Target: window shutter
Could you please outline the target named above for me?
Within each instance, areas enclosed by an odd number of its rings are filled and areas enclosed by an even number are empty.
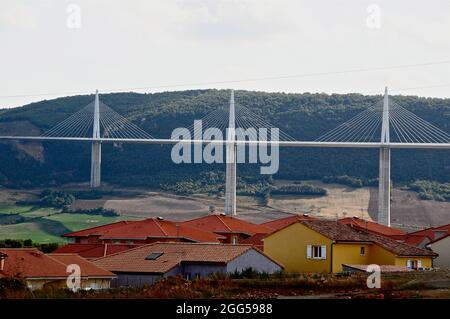
[[[407,260],[407,268],[412,268],[412,261],[411,260]]]
[[[307,259],[311,259],[312,257],[312,247],[311,245],[307,245]]]
[[[418,268],[422,268],[422,265],[421,260],[418,260],[417,262],[417,266]]]
[[[326,245],[322,245],[321,248],[321,256],[322,258],[320,259],[326,259]]]

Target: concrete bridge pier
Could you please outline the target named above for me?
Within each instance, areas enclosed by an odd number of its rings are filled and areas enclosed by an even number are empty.
[[[391,182],[391,176],[390,172],[391,166],[391,151],[389,146],[390,140],[390,129],[389,106],[388,88],[386,86],[385,90],[382,114],[381,146],[379,156],[379,184],[378,207],[378,223],[390,227],[390,204]]]
[[[391,168],[390,162],[391,156],[391,152],[390,148],[386,147],[381,147],[379,155],[379,186],[378,209],[378,223],[383,225],[390,226],[390,199],[391,187],[390,178],[391,176],[390,172]]]
[[[92,142],[91,161],[91,171],[90,188],[97,188],[101,186],[101,142],[96,141]],[[100,112],[99,95],[97,90],[96,92],[94,106],[94,112],[93,135],[93,139],[100,139]]]
[[[229,112],[229,124],[226,145],[226,174],[225,207],[224,213],[227,215],[237,215],[236,208],[236,154],[235,131],[235,112],[234,91],[231,91],[230,103]]]
[[[101,143],[99,142],[94,142],[92,143],[91,164],[91,172],[90,187],[93,188],[97,188],[101,186]]]

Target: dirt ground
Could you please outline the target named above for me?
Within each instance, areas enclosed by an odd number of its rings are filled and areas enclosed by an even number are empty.
[[[374,188],[361,188],[357,189],[336,184],[324,184],[318,181],[308,181],[306,182],[327,189],[328,195],[323,197],[301,196],[273,196],[266,207],[256,198],[238,195],[238,214],[241,218],[258,223],[294,214],[307,213],[313,216],[329,218],[356,216],[376,220],[378,190]],[[189,196],[183,196],[162,192],[156,192],[140,189],[141,195],[134,198],[105,198],[101,200],[77,200],[73,207],[88,208],[101,206],[117,210],[123,215],[142,218],[159,216],[175,220],[183,220],[208,214],[212,206],[217,214],[223,210],[224,201],[222,197],[211,196],[200,194]],[[407,228],[437,226],[450,223],[450,203],[419,200],[416,193],[398,189],[394,189],[392,195],[392,224]],[[277,181],[278,184],[286,181]]]

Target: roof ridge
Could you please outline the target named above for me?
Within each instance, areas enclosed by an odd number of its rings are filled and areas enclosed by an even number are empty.
[[[144,248],[145,247],[157,244],[160,242],[156,242],[147,244],[141,245],[139,245],[136,247],[129,249],[118,252],[107,256],[91,259],[94,261],[95,261],[107,258],[118,255],[123,254],[123,253],[132,251]]]
[[[162,232],[165,236],[169,236],[167,232],[163,229],[159,223],[159,221],[158,221],[153,218],[150,219],[157,225],[157,226]]]
[[[223,225],[231,232],[232,232],[232,230],[220,217],[222,216],[218,215],[213,215],[216,216]]]

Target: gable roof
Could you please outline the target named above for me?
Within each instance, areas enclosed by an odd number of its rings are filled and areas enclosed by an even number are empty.
[[[251,236],[257,233],[267,233],[271,231],[271,229],[263,225],[256,224],[233,217],[224,215],[213,214],[182,222],[183,224],[210,231],[218,234],[233,233],[245,234]]]
[[[286,226],[301,220],[316,220],[316,218],[309,216],[305,214],[301,215],[296,215],[286,217],[277,219],[262,223],[261,225],[272,229],[273,230],[271,231],[280,229]]]
[[[117,277],[113,273],[103,268],[98,266],[76,254],[47,254],[47,256],[51,257],[56,260],[60,262],[66,266],[73,264],[78,265],[80,268],[82,277]],[[68,275],[68,273],[65,274]]]
[[[82,257],[89,259],[98,258],[110,255],[115,253],[134,248],[139,246],[135,244],[104,244],[100,243],[96,244],[89,244],[69,243],[55,250],[52,254],[63,254],[68,253],[77,254]]]
[[[430,243],[436,241],[440,238],[450,234],[450,224],[442,225],[443,226],[432,227],[420,230],[413,232],[407,233],[401,236],[392,236],[396,239],[404,242],[411,245],[417,246]]]
[[[450,234],[447,234],[443,236],[433,240],[426,244],[428,245],[433,244],[442,240],[446,238],[450,237]]]
[[[161,220],[154,218],[151,218],[138,221],[123,221],[91,228],[63,235],[65,237],[79,237],[98,236],[102,241],[103,239],[112,240],[126,239],[133,240],[144,240],[148,238],[183,238],[190,241],[197,242],[218,242],[221,237],[214,233],[186,225],[182,222],[177,222],[166,220]]]
[[[169,271],[176,266],[186,262],[215,263],[226,264],[244,253],[252,249],[256,249],[250,245],[233,245],[217,244],[195,243],[155,243],[144,245],[137,248],[94,260],[95,264],[114,272],[156,273],[161,274]],[[150,260],[146,259],[151,253],[162,253],[158,258]],[[262,254],[268,258],[265,254],[257,250]]]
[[[20,278],[67,278],[69,274],[67,271],[67,265],[72,264],[79,264],[82,272],[82,276],[97,277],[116,277],[113,273],[94,265],[88,261],[75,254],[70,254],[64,257],[59,258],[55,258],[51,255],[44,254],[35,248],[22,248],[18,249],[10,248],[0,248],[0,253],[5,254],[4,267],[2,272],[4,276]]]
[[[258,233],[253,235],[252,236],[244,239],[239,242],[241,244],[252,245],[262,250],[264,245],[263,238],[268,234],[262,233]]]
[[[403,235],[407,233],[398,229],[379,224],[375,222],[366,220],[360,218],[354,217],[348,217],[346,218],[339,219],[339,223],[347,225],[363,230],[381,235],[389,236],[396,235]]]
[[[112,223],[82,230],[69,233],[63,235],[63,237],[82,237],[95,236],[99,236],[105,232],[105,231],[109,230],[129,224],[133,223],[135,221],[120,221],[118,222]]]
[[[183,238],[190,241],[197,242],[206,242],[217,243],[221,237],[214,233],[190,226],[180,222],[175,222],[167,220],[160,220],[151,218],[146,220],[137,221],[118,227],[113,228],[102,232],[100,239],[104,240],[105,239],[111,240],[116,239],[141,239],[143,240],[149,238]]]

